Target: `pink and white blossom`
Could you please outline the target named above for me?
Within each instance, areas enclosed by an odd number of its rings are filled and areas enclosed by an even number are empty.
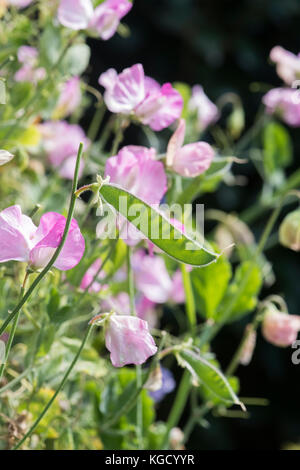
[[[176,272],[172,279],[166,268],[165,263],[162,257],[147,255],[143,250],[139,250],[132,256],[132,265],[134,273],[136,286],[139,291],[149,300],[155,303],[164,303],[168,301],[179,303],[183,302],[185,298],[180,271]]]
[[[178,91],[174,89],[170,83],[166,83],[161,86],[153,79],[144,75],[144,70],[142,64],[136,64],[131,67],[125,69],[119,75],[113,68],[100,75],[99,82],[105,89],[104,98],[106,105],[111,112],[132,115],[142,123],[150,126],[154,131],[159,131],[167,127],[180,117],[183,106],[183,100]]]
[[[11,5],[17,8],[24,8],[31,4],[33,0],[7,0],[5,1],[9,4],[7,5]]]
[[[71,29],[76,30],[86,29],[89,23],[93,16],[94,11],[93,4],[91,0],[61,0],[58,9],[58,21],[64,26]]]
[[[157,351],[157,349],[154,340],[149,331],[147,322],[135,316],[123,315],[112,315],[109,318],[105,333],[105,343],[107,348],[110,352],[111,361],[114,367],[122,367],[128,364],[132,364],[139,365],[144,363],[149,357],[154,355]]]
[[[203,89],[200,85],[195,85],[192,89],[192,95],[189,102],[188,106],[190,111],[196,112],[198,124],[198,129],[202,131],[206,129],[210,125],[214,123],[219,119],[220,115],[219,111],[216,105],[208,98]]]
[[[65,121],[49,121],[40,125],[39,128],[42,138],[42,146],[47,156],[49,161],[58,171],[63,178],[69,179],[73,178],[77,154],[80,143],[82,142],[85,150],[88,148],[90,143],[81,127],[75,124],[70,124]],[[81,176],[84,165],[82,159],[79,174]]]
[[[276,46],[272,48],[270,54],[270,58],[276,65],[276,70],[279,77],[288,85],[292,85],[294,81],[300,78],[300,52],[296,55],[280,46]]]
[[[80,288],[84,290],[88,288],[89,286],[89,292],[98,292],[102,289],[106,288],[107,286],[102,283],[102,281],[105,277],[106,275],[104,271],[100,269],[102,264],[102,260],[101,259],[97,259],[87,270],[82,279],[80,286]],[[97,273],[99,273],[94,282],[92,282]]]
[[[101,39],[106,40],[110,39],[114,35],[117,30],[121,20],[131,9],[133,5],[131,1],[125,0],[107,0],[102,3],[95,9],[91,20],[90,21],[88,26],[90,30],[94,31]]]
[[[278,311],[274,307],[267,312],[264,316],[262,327],[262,332],[265,339],[276,346],[282,347],[286,347],[292,345],[297,338],[298,333],[300,330],[300,317],[296,315],[292,315]]]
[[[16,205],[3,210],[0,214],[0,262],[5,262],[13,260],[17,261],[26,262],[34,269],[41,269],[47,265],[61,241],[66,222],[66,218],[58,213],[52,212],[48,212],[42,216],[38,227],[36,227],[30,218],[22,213],[20,206]],[[85,243],[77,222],[73,218],[68,234],[67,239],[60,254],[54,264],[56,268],[63,271],[71,269],[78,264],[82,257],[85,249]]]
[[[18,61],[23,65],[15,74],[14,79],[19,82],[27,81],[35,84],[42,80],[46,77],[46,70],[42,67],[38,67],[38,56],[39,54],[37,49],[33,47],[29,46],[21,46],[18,50]]]
[[[167,152],[167,165],[175,172],[184,177],[195,177],[205,172],[210,166],[215,155],[213,148],[207,142],[199,142],[183,145],[185,134],[185,120],[181,118],[177,129],[171,138],[168,145]]]
[[[82,96],[80,86],[80,81],[79,77],[72,77],[62,85],[62,88],[59,96],[58,101],[53,114],[53,119],[61,119],[66,117],[70,115],[77,109],[80,104]]]
[[[276,113],[285,123],[293,127],[300,127],[300,101],[299,90],[291,88],[276,88],[272,89],[263,96],[262,101],[266,108],[267,114],[272,114]]]

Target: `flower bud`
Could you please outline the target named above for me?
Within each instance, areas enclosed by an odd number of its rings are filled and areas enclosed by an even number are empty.
[[[271,343],[276,346],[282,347],[286,347],[292,345],[297,338],[298,333],[300,329],[300,316],[290,314],[278,311],[273,305],[267,311],[264,316],[262,327],[262,332],[265,339]]]
[[[300,210],[298,209],[288,214],[285,218],[281,224],[279,231],[279,239],[281,244],[295,251],[300,251]]]
[[[240,364],[247,366],[251,361],[256,344],[256,340],[257,336],[256,331],[252,329],[251,325],[246,325],[246,330],[247,338],[243,346],[240,358]]]
[[[171,429],[170,434],[170,445],[171,449],[176,450],[184,450],[185,448],[183,445],[184,438],[184,434],[180,428],[176,427],[175,427]]]

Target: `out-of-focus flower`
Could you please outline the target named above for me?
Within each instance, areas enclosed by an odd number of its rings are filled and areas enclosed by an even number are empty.
[[[183,432],[180,428],[176,427],[175,427],[171,429],[170,434],[169,440],[171,449],[176,450],[185,450],[185,446],[183,444],[184,440],[184,436],[185,437]]]
[[[77,154],[80,143],[82,142],[85,150],[87,149],[90,143],[81,127],[75,124],[70,124],[65,121],[51,121],[41,124],[39,127],[42,137],[42,146],[50,162],[63,178],[69,179],[73,178]],[[82,160],[79,175],[81,176],[84,164]]]
[[[274,46],[270,52],[270,58],[276,65],[276,70],[279,77],[288,85],[292,85],[294,81],[300,78],[300,54],[296,55],[280,46]]]
[[[89,292],[98,292],[102,289],[106,287],[106,285],[101,284],[101,282],[105,277],[106,275],[104,271],[99,269],[100,268],[102,264],[102,260],[101,259],[97,259],[88,269],[82,279],[80,286],[80,288],[84,290],[88,288],[89,286]],[[99,273],[97,277],[93,283],[92,282],[94,278],[99,271]]]
[[[148,324],[150,328],[155,328],[157,325],[158,316],[155,307],[156,304],[144,296],[140,296],[136,302],[136,310],[138,317],[146,321],[147,321]]]
[[[116,156],[108,158],[105,169],[105,176],[110,176],[110,182],[118,185],[127,190],[144,201],[150,204],[159,204],[167,189],[167,180],[163,164],[155,159],[155,149],[150,149],[140,146],[126,146],[121,149]]]
[[[93,4],[91,0],[61,0],[59,5],[58,12],[58,19],[60,23],[64,26],[74,30],[79,30],[87,28],[89,23],[93,16]]]
[[[30,218],[22,213],[20,206],[16,205],[3,210],[0,214],[0,262],[4,262],[12,260],[24,262],[28,262],[33,269],[40,269],[45,267],[50,260],[61,241],[65,227],[66,221],[65,217],[55,212],[51,212],[44,214],[41,218],[39,226],[37,228]],[[67,239],[60,254],[53,266],[62,271],[71,269],[78,264],[82,257],[85,249],[85,243],[77,222],[73,218],[68,234]]]
[[[176,385],[173,375],[170,370],[163,367],[161,367],[162,377],[162,384],[161,386],[158,390],[150,392],[150,396],[156,401],[154,402],[158,402],[162,401],[165,396],[170,393],[175,389]]]
[[[31,4],[33,0],[6,0],[7,4],[19,8],[24,8]]]
[[[177,129],[171,138],[168,145],[167,152],[167,165],[174,171],[184,177],[195,177],[206,171],[210,166],[215,154],[213,149],[207,142],[199,142],[183,145],[185,134],[185,120],[181,118]]]
[[[58,21],[64,26],[74,30],[88,29],[102,39],[107,40],[113,36],[117,30],[121,19],[132,9],[132,3],[127,0],[107,0],[102,3],[94,10],[92,0],[61,0],[58,10]]]
[[[95,9],[92,19],[89,23],[88,27],[98,35],[101,39],[106,40],[110,39],[115,33],[119,25],[120,21],[131,9],[133,5],[130,1],[126,0],[106,0]]]
[[[128,115],[132,114],[145,125],[149,125],[153,130],[158,131],[167,127],[180,117],[183,106],[183,100],[178,91],[174,89],[169,82],[161,86],[153,79],[145,76],[143,67],[140,63],[128,68],[118,75],[115,69],[110,69],[99,76],[99,83],[105,88],[104,99],[106,105],[111,112],[124,114]]]
[[[43,67],[38,67],[38,51],[36,48],[29,46],[21,46],[18,50],[18,61],[23,64],[21,68],[17,71],[14,77],[16,81],[20,82],[27,81],[35,84],[42,80],[46,77],[46,71]]]
[[[102,302],[101,306],[102,310],[112,310],[120,315],[129,315],[132,313],[130,309],[130,301],[129,296],[127,292],[119,292],[116,296],[107,298]],[[155,310],[155,303],[151,301],[144,296],[139,296],[135,303],[136,313],[138,317],[146,321],[151,328],[155,327],[157,320],[157,314]]]
[[[105,333],[105,343],[107,348],[110,352],[111,361],[114,367],[122,367],[128,364],[134,364],[139,365],[144,363],[148,358],[156,353],[157,349],[154,340],[149,331],[147,322],[135,316],[121,315],[111,315],[108,320]]]
[[[0,150],[0,166],[1,166],[7,163],[13,159],[15,157],[11,153],[6,150]]]
[[[298,209],[288,214],[284,219],[280,226],[279,233],[279,239],[281,244],[295,251],[300,251],[300,210]]]
[[[293,127],[300,127],[300,106],[299,91],[295,89],[291,88],[275,88],[266,93],[263,97],[262,101],[266,108],[267,113],[272,114],[276,113],[285,123]]]
[[[166,268],[163,258],[159,256],[148,256],[143,250],[139,250],[132,256],[132,264],[135,276],[136,284],[137,288],[143,293],[146,298],[156,303],[166,303],[168,300],[181,303],[184,299],[184,294],[181,277],[176,272],[172,280]]]
[[[216,105],[211,101],[209,99],[200,85],[195,85],[192,89],[192,95],[189,102],[188,106],[190,111],[197,113],[198,129],[201,131],[205,130],[209,125],[215,123],[219,119],[220,115],[219,111]]]
[[[61,92],[58,100],[57,105],[53,113],[53,119],[61,119],[66,117],[72,114],[80,104],[82,96],[80,86],[80,81],[79,77],[73,77],[63,84]]]
[[[300,330],[300,317],[295,315],[291,315],[283,312],[278,311],[275,307],[270,307],[267,311],[264,316],[262,327],[262,332],[265,339],[276,346],[282,347],[286,347],[292,345],[297,338],[298,333]]]
[[[241,353],[239,363],[245,366],[246,366],[251,362],[256,344],[257,333],[256,332],[252,327],[251,325],[247,325],[245,333],[247,334],[247,338],[243,346]]]

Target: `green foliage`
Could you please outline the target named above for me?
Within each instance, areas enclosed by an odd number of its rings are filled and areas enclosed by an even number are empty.
[[[263,147],[264,151],[263,156],[264,169],[267,176],[271,181],[275,174],[281,173],[282,169],[289,165],[292,161],[293,149],[292,142],[289,133],[285,127],[277,122],[270,122],[265,126],[263,134]]]

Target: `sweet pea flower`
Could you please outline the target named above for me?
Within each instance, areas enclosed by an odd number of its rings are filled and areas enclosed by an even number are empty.
[[[15,157],[11,153],[6,150],[0,150],[0,166],[1,166],[7,163],[13,159]]]
[[[74,30],[78,30],[87,29],[102,39],[107,40],[113,36],[117,30],[121,19],[132,9],[132,3],[127,0],[106,0],[94,9],[93,4],[91,0],[61,0],[58,10],[58,21],[64,26]]]
[[[51,212],[44,214],[41,218],[39,226],[37,228],[30,218],[22,213],[20,206],[16,205],[7,208],[0,212],[0,262],[6,262],[12,260],[26,262],[34,269],[41,269],[47,265],[61,241],[65,227],[66,221],[65,217],[55,212]],[[67,239],[60,254],[53,266],[62,271],[71,269],[78,264],[82,257],[85,249],[85,244],[84,239],[80,231],[77,221],[73,218],[68,234]]]
[[[219,111],[216,105],[208,98],[203,89],[200,85],[195,85],[192,89],[192,95],[188,104],[189,110],[197,114],[198,125],[198,129],[201,131],[205,130],[208,126],[214,123],[219,119],[220,115]]]
[[[154,256],[148,255],[142,250],[138,250],[132,257],[132,265],[135,277],[136,285],[139,291],[149,300],[156,303],[164,303],[169,300],[175,302],[181,303],[184,299],[184,294],[181,277],[176,272],[173,278],[171,278],[166,268],[163,258],[159,256]]]
[[[80,104],[82,96],[80,86],[80,81],[79,77],[73,77],[63,84],[59,98],[55,109],[53,115],[53,119],[61,119],[66,117],[72,114]]]
[[[27,81],[35,84],[42,80],[46,77],[46,70],[41,67],[37,67],[38,63],[38,51],[36,48],[29,46],[21,46],[18,50],[18,61],[23,64],[21,68],[15,73],[14,79],[18,82],[22,82]]]
[[[94,11],[93,4],[91,0],[61,0],[59,5],[58,12],[58,21],[64,26],[71,29],[76,30],[86,29],[89,23],[93,16]]]
[[[107,298],[102,302],[101,307],[104,310],[112,310],[120,315],[131,315],[130,299],[127,292],[119,292],[116,296]],[[155,303],[151,301],[144,296],[140,296],[135,303],[136,313],[138,317],[144,320],[148,323],[150,327],[155,327],[157,320],[157,315],[155,309]]]
[[[172,87],[170,83],[160,86],[156,81],[149,77],[145,77],[142,64],[136,64],[131,67],[125,69],[118,75],[115,69],[109,69],[99,77],[99,82],[105,89],[104,100],[109,110],[114,113],[119,113],[127,115],[133,115],[142,123],[149,126],[156,131],[162,130],[172,124],[181,114],[183,106],[183,100],[179,92]]]
[[[296,315],[292,315],[285,313],[281,312],[274,308],[270,308],[264,316],[262,327],[262,332],[265,339],[271,343],[276,346],[282,347],[286,347],[292,345],[297,338],[298,333],[300,330],[300,317]]]
[[[215,154],[213,149],[207,142],[199,142],[183,145],[185,133],[185,120],[181,119],[177,129],[171,138],[168,145],[166,158],[167,164],[171,169],[180,175],[186,177],[195,177],[206,171],[210,166]]]
[[[87,149],[90,143],[81,127],[75,124],[70,124],[65,121],[49,121],[40,125],[39,128],[42,138],[42,145],[50,163],[57,169],[60,175],[64,178],[69,179],[73,178],[77,154],[80,143],[82,142],[84,147],[84,151]],[[84,164],[82,160],[78,176],[82,175]]]
[[[276,65],[276,71],[279,77],[288,85],[292,85],[294,81],[300,78],[300,52],[297,56],[291,52],[286,50],[280,46],[275,46],[270,52],[270,58]]]
[[[135,316],[123,315],[111,315],[108,320],[105,333],[105,341],[106,347],[110,352],[111,361],[114,367],[122,367],[128,364],[132,364],[139,365],[144,363],[149,357],[154,355],[157,351],[157,349],[154,340],[149,331],[147,322]]]
[[[118,28],[120,21],[131,9],[133,5],[130,1],[126,0],[107,0],[100,4],[95,10],[92,18],[88,26],[91,31],[94,31],[101,39],[106,40],[110,39],[114,35]]]
[[[295,89],[291,88],[276,88],[271,90],[264,95],[262,99],[263,104],[266,106],[266,110],[268,114],[278,114],[281,119],[287,124],[293,127],[300,127],[300,102],[299,91]]]

